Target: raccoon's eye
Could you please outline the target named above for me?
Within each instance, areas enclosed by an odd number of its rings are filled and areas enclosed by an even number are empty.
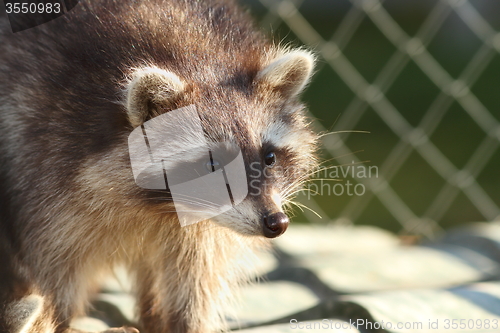
[[[271,167],[276,163],[276,156],[274,152],[269,152],[271,153],[266,154],[264,160],[266,166]]]
[[[209,172],[212,172],[219,169],[220,167],[220,163],[216,160],[210,160],[205,163],[205,166]]]

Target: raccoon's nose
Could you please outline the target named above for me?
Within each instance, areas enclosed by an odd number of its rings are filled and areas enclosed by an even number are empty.
[[[277,212],[264,217],[263,222],[263,232],[265,237],[270,238],[274,238],[279,236],[285,232],[287,228],[289,223],[289,219],[285,214],[281,212]]]

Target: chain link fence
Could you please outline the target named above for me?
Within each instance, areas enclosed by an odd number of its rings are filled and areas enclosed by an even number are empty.
[[[500,32],[500,20],[496,17],[500,11],[498,1],[438,0],[351,0],[306,1],[294,0],[248,0],[251,11],[259,17],[261,26],[285,42],[298,40],[317,52],[319,59],[318,74],[303,98],[309,105],[319,131],[333,133],[322,136],[325,166],[339,166],[341,177],[331,176],[329,187],[324,184],[329,173],[321,173],[323,179],[315,181],[313,191],[299,196],[298,200],[318,214],[306,209],[297,219],[306,219],[314,223],[375,224],[399,233],[432,238],[444,228],[476,220],[500,220]],[[377,168],[377,174],[356,177],[354,172],[372,166]],[[356,193],[344,191],[348,181],[364,185]]]

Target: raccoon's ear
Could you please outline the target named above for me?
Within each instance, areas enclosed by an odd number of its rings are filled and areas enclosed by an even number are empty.
[[[159,108],[169,108],[174,100],[184,91],[184,84],[176,74],[159,68],[148,67],[140,69],[133,73],[132,78],[127,87],[127,97],[126,105],[128,117],[131,124],[135,127],[142,125],[149,114]]]
[[[302,91],[309,81],[314,67],[314,56],[309,52],[302,50],[294,50],[296,51],[291,51],[275,59],[266,67],[259,72],[256,77],[257,84],[261,86],[264,85],[267,87],[279,92],[286,97],[291,97],[297,95]]]

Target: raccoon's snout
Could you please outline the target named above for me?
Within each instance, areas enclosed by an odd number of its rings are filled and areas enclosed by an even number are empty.
[[[263,222],[263,232],[265,237],[270,238],[274,238],[279,236],[285,232],[289,224],[289,218],[285,214],[281,212],[277,212],[264,217]]]

